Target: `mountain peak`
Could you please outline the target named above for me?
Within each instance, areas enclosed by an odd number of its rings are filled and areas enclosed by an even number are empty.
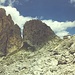
[[[0,9],[0,18],[4,17],[5,15],[6,17],[6,13],[5,9],[1,8]]]
[[[42,46],[40,45],[44,45],[47,41],[52,39],[55,35],[55,34],[50,27],[49,28],[46,24],[39,20],[31,20],[27,22],[26,22],[24,26],[24,31],[23,29],[24,33],[23,34],[24,42],[26,42],[32,46],[37,47],[35,48]]]
[[[16,25],[14,25],[14,23],[10,14],[7,16],[6,15],[6,11],[2,8],[0,8],[0,56],[6,55],[14,51],[20,47],[21,45],[21,40],[22,42],[21,35],[20,27]]]

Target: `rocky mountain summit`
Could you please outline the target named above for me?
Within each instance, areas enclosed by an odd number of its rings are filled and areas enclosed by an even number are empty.
[[[55,34],[51,29],[50,27],[49,27],[45,24],[38,20],[31,20],[25,23],[23,31],[23,40],[21,37],[21,30],[17,24],[14,24],[14,23],[10,14],[7,17],[6,12],[4,9],[0,8],[0,75],[75,75],[75,35],[74,35],[69,38],[60,39],[59,37],[55,35]],[[32,51],[33,49],[33,53]],[[34,51],[35,50],[37,51]],[[4,56],[5,55],[7,56]]]
[[[20,29],[18,25],[14,25],[14,23],[12,19],[10,13],[7,17],[6,15],[6,11],[2,8],[0,8],[0,56],[7,55],[7,54],[12,52],[20,47],[21,43],[22,42]],[[16,40],[17,40],[17,41],[16,42]]]
[[[24,44],[26,44],[26,43],[33,47],[37,49],[37,48],[42,46],[49,40],[53,39],[56,35],[55,34],[50,27],[48,27],[45,23],[41,23],[43,22],[39,20],[31,20],[27,22],[26,22],[24,26],[23,33],[23,38]],[[24,46],[25,46],[26,45],[24,45]]]
[[[5,15],[6,17],[6,11],[2,8],[0,8],[0,18],[4,17]]]

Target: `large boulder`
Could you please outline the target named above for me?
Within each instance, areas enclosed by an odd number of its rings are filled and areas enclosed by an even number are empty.
[[[36,20],[31,20],[27,22],[26,22],[24,26],[23,33],[23,40],[24,44],[26,44],[26,43],[33,47],[38,48],[39,48],[44,45],[47,41],[53,39],[56,35],[55,34],[50,27],[49,27],[44,23],[40,22],[42,21]],[[26,45],[24,45],[24,46],[25,46]]]
[[[4,55],[8,55],[7,54],[12,52],[17,49],[21,47],[21,43],[22,41],[20,28],[16,25],[14,25],[14,23],[11,17],[11,15],[8,15],[7,17],[5,10],[2,8],[0,8],[0,56]],[[13,46],[14,44],[16,48],[13,48],[15,47]],[[17,45],[15,45],[15,44],[16,44]],[[9,47],[10,46],[12,47]]]

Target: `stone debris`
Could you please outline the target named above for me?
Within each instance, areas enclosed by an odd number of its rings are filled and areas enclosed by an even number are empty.
[[[73,42],[73,44],[72,45],[75,43],[74,38],[75,40],[75,37],[72,37],[72,38],[68,40],[66,38],[64,41],[59,39],[57,39],[50,41],[39,50],[33,52],[29,51],[21,50],[18,52],[14,54],[7,57],[2,57],[4,58],[0,60],[1,65],[0,66],[1,67],[0,70],[0,75],[2,74],[3,75],[75,75],[75,56],[73,52],[73,54],[69,51],[73,49],[74,46],[70,46],[69,45],[69,49],[65,48],[65,47],[63,47],[66,43],[66,47],[68,46],[67,44],[70,44],[68,43]]]

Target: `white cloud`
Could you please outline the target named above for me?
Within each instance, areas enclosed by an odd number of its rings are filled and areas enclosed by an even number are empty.
[[[75,0],[70,0],[70,3],[75,3]]]
[[[4,5],[7,4],[9,6],[14,6],[14,3],[18,4],[20,2],[17,0],[0,0],[0,5]]]
[[[14,3],[18,4],[20,2],[17,0],[8,0],[8,5],[10,6],[14,6]]]
[[[62,37],[69,34],[69,32],[65,31],[59,31],[61,32],[57,32],[56,35],[60,36],[60,38],[64,38]]]
[[[0,3],[5,3],[6,0],[0,0]]]
[[[71,22],[72,21],[61,22],[50,20],[43,20],[41,21],[47,24],[47,25],[51,27],[51,28],[56,34],[57,35],[61,37],[65,35],[71,34],[67,31],[66,32],[67,28],[70,28],[75,27],[75,21]]]
[[[0,0],[0,6],[5,4],[6,0]]]

